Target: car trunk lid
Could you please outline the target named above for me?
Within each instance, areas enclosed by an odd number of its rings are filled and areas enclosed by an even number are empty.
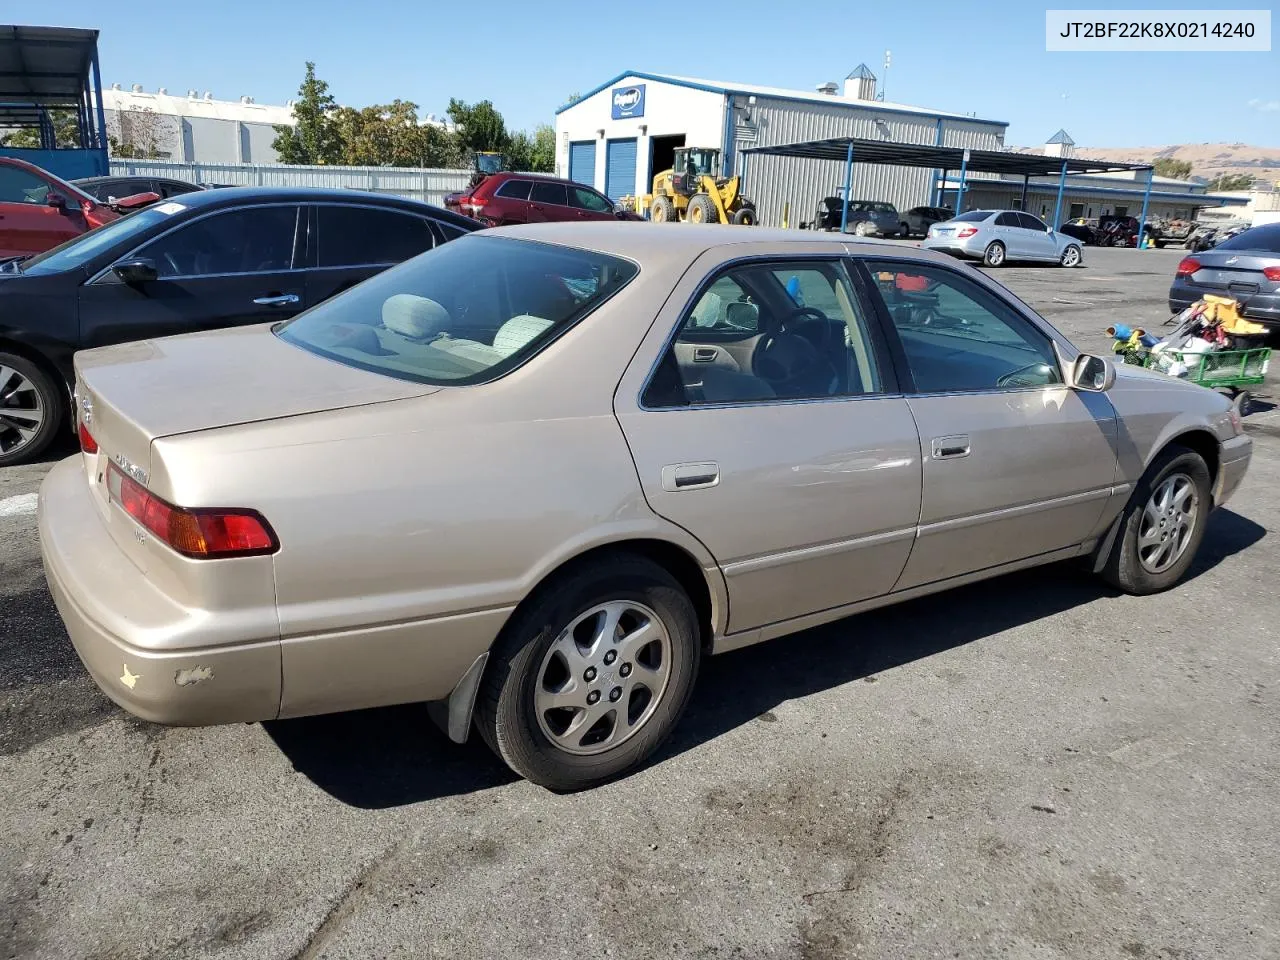
[[[1270,292],[1280,289],[1280,282],[1268,280],[1263,273],[1264,268],[1280,266],[1280,257],[1261,251],[1211,251],[1192,254],[1188,259],[1195,259],[1201,266],[1188,278],[1198,286],[1230,295],[1246,297],[1262,292]]]
[[[81,352],[75,358],[78,413],[101,453],[145,485],[151,470],[151,444],[158,438],[222,427],[426,395],[439,389],[369,372],[315,355],[274,336],[268,324],[124,344]],[[168,496],[168,491],[154,490],[159,496]]]

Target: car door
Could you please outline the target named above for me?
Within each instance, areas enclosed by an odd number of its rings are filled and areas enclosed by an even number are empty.
[[[1052,260],[1057,261],[1057,245],[1048,225],[1036,217],[1026,213],[1018,212],[1017,216],[1023,229],[1029,251],[1028,256],[1034,259],[1047,261]]]
[[[613,205],[607,198],[590,188],[575,184],[570,184],[567,188],[569,206],[573,208],[575,218],[583,220],[611,220],[616,219]]]
[[[1005,211],[998,214],[993,221],[992,228],[996,236],[1005,246],[1007,259],[1022,259],[1028,257],[1029,244],[1015,212]]]
[[[567,191],[564,183],[548,181],[534,181],[530,192],[528,222],[544,222],[576,219],[574,212],[568,208]]]
[[[82,285],[78,294],[82,345],[90,347],[160,336],[283,319],[300,312],[306,306],[305,273],[294,265],[299,258],[299,222],[302,209],[296,204],[263,204],[210,212],[187,220],[117,260],[148,260],[155,268],[156,280],[135,284],[125,283],[110,267]]]
[[[308,253],[306,276],[306,304],[313,305],[387,268],[433,248],[437,240],[427,219],[411,212],[391,208],[334,203],[315,205],[312,210],[311,246]]]
[[[908,403],[920,431],[924,481],[919,536],[897,589],[909,588],[1074,547],[1093,536],[1116,480],[1117,419],[1107,395],[1077,391],[1066,386],[1050,336],[990,288],[955,269],[931,263],[868,259],[864,263],[895,338],[900,378],[909,384]]]
[[[69,197],[53,188],[49,182],[29,171],[15,166],[0,165],[0,256],[24,256],[45,251],[85,232],[88,227],[78,198]],[[62,206],[49,205],[50,195],[62,198]]]
[[[634,458],[645,498],[654,511],[696,535],[714,555],[726,579],[729,596],[728,632],[741,633],[889,592],[908,558],[918,517],[921,475],[918,436],[907,403],[898,391],[880,332],[831,246],[791,244],[798,253],[778,258],[775,247],[750,243],[726,259],[725,247],[704,253],[678,283],[617,390],[614,406]]]

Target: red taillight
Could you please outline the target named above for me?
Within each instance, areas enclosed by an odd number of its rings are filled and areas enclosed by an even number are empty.
[[[85,424],[80,422],[77,430],[79,442],[82,451],[87,454],[96,454],[99,448],[96,441]]]
[[[956,235],[959,238],[966,238],[974,235],[978,232],[978,228],[971,226],[965,226],[958,229]]]
[[[1271,281],[1280,281],[1280,266],[1271,266],[1263,268],[1262,272],[1265,278]]]
[[[122,509],[163,542],[179,553],[197,559],[227,558],[273,553],[278,549],[278,543],[266,520],[254,511],[237,509],[207,509],[189,510],[169,504],[126,475],[114,462],[108,469],[108,489],[111,497]]]
[[[1200,270],[1202,265],[1195,257],[1186,257],[1179,263],[1176,273],[1177,276],[1190,276]]]

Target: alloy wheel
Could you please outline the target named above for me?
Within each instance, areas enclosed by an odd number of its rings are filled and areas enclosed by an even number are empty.
[[[1196,525],[1199,501],[1194,481],[1184,473],[1174,473],[1164,479],[1154,491],[1144,507],[1140,520],[1137,538],[1138,558],[1144,569],[1153,574],[1161,573],[1173,566],[1184,554],[1191,540]]]
[[[591,755],[610,750],[633,736],[649,721],[665,693],[671,672],[672,646],[668,630],[658,615],[646,605],[630,601],[612,601],[595,605],[574,619],[558,636],[544,656],[535,680],[534,707],[540,730],[557,748],[576,755]]]
[[[10,454],[30,444],[39,433],[46,417],[46,409],[39,391],[31,381],[13,368],[0,365],[0,454]]]

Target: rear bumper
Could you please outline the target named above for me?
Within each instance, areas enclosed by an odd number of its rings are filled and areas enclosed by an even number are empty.
[[[1259,294],[1241,298],[1245,305],[1244,317],[1275,329],[1280,327],[1280,294]],[[1168,305],[1171,312],[1176,313],[1186,308],[1207,295],[1232,296],[1230,291],[1210,288],[1188,283],[1180,278],[1175,278],[1168,293]]]
[[[198,725],[271,719],[279,713],[281,690],[281,656],[279,639],[264,625],[264,640],[220,647],[165,649],[165,638],[192,635],[192,622],[208,612],[186,608],[163,595],[115,545],[100,516],[78,455],[55,466],[40,487],[39,526],[43,563],[50,591],[79,657],[101,690],[125,710],[148,721],[175,725]],[[116,624],[132,625],[134,636]]]
[[[1251,437],[1242,435],[1222,443],[1220,450],[1220,461],[1214,501],[1215,507],[1220,506],[1228,500],[1238,488],[1246,473],[1251,459],[1253,444]]]
[[[952,238],[930,239],[926,238],[921,245],[923,249],[933,250],[950,254],[956,256],[982,259],[986,244],[989,240],[983,241],[976,245],[971,244],[969,240],[963,240]]]

